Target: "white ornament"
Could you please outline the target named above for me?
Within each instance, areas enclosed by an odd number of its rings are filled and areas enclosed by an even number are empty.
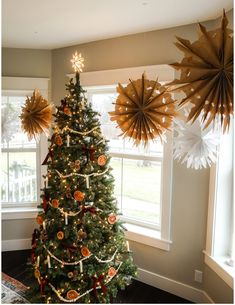
[[[192,168],[197,169],[206,168],[216,162],[217,158],[217,147],[219,143],[220,139],[220,132],[218,124],[213,126],[212,124],[204,130],[204,124],[201,123],[201,116],[192,124],[190,123],[186,123],[186,117],[184,121],[183,120],[175,119],[175,128],[177,135],[174,140],[173,151],[173,156],[175,160],[181,161],[182,164],[187,162],[187,168]]]

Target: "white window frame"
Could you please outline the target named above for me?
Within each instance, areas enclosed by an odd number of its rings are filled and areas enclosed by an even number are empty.
[[[171,201],[172,179],[173,156],[172,154],[173,132],[167,132],[167,141],[164,145],[163,152],[162,172],[161,217],[160,231],[158,230],[144,227],[139,224],[124,224],[128,230],[126,234],[127,239],[148,245],[168,251],[170,250],[171,240]],[[164,83],[172,81],[175,77],[175,73],[174,69],[167,65],[154,65],[150,66],[144,66],[110,70],[86,72],[80,74],[80,80],[83,88],[91,92],[96,92],[101,88],[102,92],[106,87],[106,92],[113,90],[113,86],[119,83],[123,84],[127,84],[130,78],[134,80],[140,78],[143,72],[146,72],[148,79],[158,79],[159,82]],[[75,74],[67,74],[68,77],[72,78]],[[111,155],[116,156],[118,154],[111,153]]]
[[[2,215],[2,220],[9,219],[20,219],[36,217],[38,211],[37,206],[40,201],[40,189],[43,188],[43,182],[42,175],[46,174],[47,170],[46,166],[41,167],[41,163],[42,163],[47,153],[47,149],[48,145],[46,135],[41,135],[39,143],[39,147],[34,149],[28,149],[31,151],[36,151],[37,153],[36,161],[37,181],[37,202],[29,203],[2,203],[1,209]],[[34,89],[38,89],[44,98],[48,99],[49,93],[48,88],[49,78],[35,78],[13,77],[2,77],[2,96],[31,96]],[[27,149],[20,150],[22,149],[13,149],[15,151],[27,151]],[[6,149],[6,151],[10,151],[11,149]]]
[[[220,203],[217,199],[218,173],[221,163],[224,167],[224,156],[220,156],[220,147],[219,145],[218,150],[218,156],[217,161],[210,169],[209,194],[207,226],[206,245],[206,249],[203,251],[204,255],[204,260],[207,265],[233,289],[234,273],[234,268],[227,264],[230,258],[223,250],[223,245],[218,245],[216,242],[216,238],[218,241],[218,231],[224,236],[220,236],[222,243],[226,237],[226,233],[223,227],[223,223],[227,223],[226,219],[224,219],[225,214],[221,213],[221,208],[226,209],[230,208],[225,201]],[[228,151],[230,155],[228,159],[230,163],[233,167],[233,151]],[[233,142],[233,124],[231,124],[230,129],[231,134],[229,136]],[[222,140],[220,146],[223,146]],[[233,144],[230,146],[234,147]],[[229,210],[226,212],[229,213]]]

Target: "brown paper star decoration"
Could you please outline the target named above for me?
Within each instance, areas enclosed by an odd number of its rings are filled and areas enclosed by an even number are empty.
[[[180,63],[171,64],[174,68],[181,71],[180,79],[176,79],[167,85],[174,85],[171,90],[181,90],[185,93],[186,97],[182,99],[179,105],[183,105],[189,102],[193,104],[187,120],[194,122],[202,112],[202,121],[205,122],[205,129],[210,123],[214,122],[218,115],[224,132],[229,129],[230,121],[230,116],[233,115],[233,41],[232,30],[227,28],[228,22],[224,11],[222,19],[221,27],[215,30],[207,32],[206,28],[199,23],[199,39],[191,44],[190,41],[177,37],[178,41],[174,44],[186,55]]]
[[[175,112],[175,105],[170,93],[166,91],[166,88],[156,81],[151,80],[147,80],[145,74],[143,74],[142,78],[134,81],[130,80],[130,82],[125,88],[119,83],[117,88],[118,96],[115,105],[115,111],[109,112],[112,121],[115,121],[123,132],[122,135],[130,137],[134,139],[134,143],[137,147],[142,142],[146,145],[148,141],[158,137],[162,138],[165,131],[171,126]]]
[[[39,135],[43,132],[47,134],[49,129],[52,118],[52,109],[53,105],[49,104],[48,101],[43,98],[38,90],[35,89],[32,96],[31,97],[27,97],[26,101],[23,107],[22,108],[22,112],[20,116],[22,124],[22,129],[26,132],[30,141],[34,138],[38,141]]]

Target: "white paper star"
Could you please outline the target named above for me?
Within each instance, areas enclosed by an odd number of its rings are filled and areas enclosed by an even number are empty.
[[[84,59],[81,54],[81,53],[78,54],[76,50],[75,54],[72,55],[72,59],[70,61],[72,62],[72,66],[75,72],[81,72],[84,70],[82,69],[84,66],[83,61],[84,63]]]
[[[175,128],[177,135],[174,140],[173,153],[173,158],[183,163],[187,163],[187,168],[191,168],[198,169],[210,167],[217,159],[217,147],[219,143],[220,139],[220,131],[218,126],[210,126],[203,130],[204,127],[201,123],[200,117],[191,125],[185,121],[175,119]]]

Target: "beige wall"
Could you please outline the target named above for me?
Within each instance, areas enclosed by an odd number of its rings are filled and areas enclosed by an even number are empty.
[[[169,252],[161,250],[135,242],[131,242],[131,247],[134,252],[134,258],[137,265],[142,268],[161,275],[201,289],[205,288],[208,293],[215,301],[220,300],[231,300],[232,290],[225,285],[218,285],[221,281],[217,275],[204,265],[202,250],[205,249],[206,223],[207,211],[209,176],[209,170],[202,170],[198,171],[186,169],[185,165],[174,162],[173,171],[172,212],[172,221],[171,226],[173,243]],[[197,25],[188,25],[175,28],[133,35],[89,43],[71,47],[52,50],[52,101],[58,105],[65,93],[65,84],[68,80],[66,74],[72,72],[70,61],[71,55],[75,50],[82,53],[85,58],[85,71],[93,71],[147,65],[165,64],[180,60],[183,54],[174,46],[175,36],[180,36],[192,40],[196,39]],[[31,55],[31,65],[28,61],[29,50],[24,50],[6,49],[3,53],[3,74],[10,76],[29,76],[32,65],[35,73],[41,76],[48,73],[47,68],[37,67],[37,63],[40,66],[40,61],[35,61]],[[204,283],[200,284],[194,281],[194,269],[204,271]],[[24,65],[14,67],[11,61],[15,54],[19,54],[19,58],[27,64],[24,72]],[[2,228],[8,230],[2,237],[11,239],[15,236],[12,232],[13,227],[5,223]],[[27,222],[27,226],[30,231],[22,232],[21,238],[31,237],[31,224]],[[217,21],[205,22],[208,29],[213,28]],[[50,51],[47,55],[43,65],[47,63],[50,67]],[[216,293],[213,289],[213,282],[216,286]],[[231,12],[229,17],[231,20]]]
[[[6,48],[2,48],[2,76],[27,77],[40,77],[51,78],[51,50],[41,50]]]
[[[214,302],[219,304],[224,303],[228,304],[232,303],[233,305],[234,295],[233,290],[212,270],[207,266],[205,266],[204,273],[204,289],[208,295],[212,298]]]
[[[172,239],[173,243],[170,252],[164,251],[135,242],[131,242],[131,247],[134,252],[134,259],[138,266],[142,268],[190,285],[201,289],[203,285],[194,281],[194,269],[203,270],[204,266],[202,250],[204,249],[205,241],[207,207],[209,174],[209,170],[193,171],[195,170],[187,170],[185,166],[181,166],[174,161],[173,174],[172,209]],[[66,74],[72,72],[70,61],[71,55],[76,49],[84,55],[85,59],[85,71],[93,71],[147,65],[166,64],[180,60],[181,54],[174,45],[175,36],[180,36],[189,39],[196,39],[196,25],[189,25],[180,27],[157,31],[104,40],[61,49],[52,50],[52,72],[53,76],[52,87],[52,94],[54,103],[59,102],[65,93],[65,88],[64,84],[67,79]],[[213,27],[214,22],[206,22],[207,27]]]

